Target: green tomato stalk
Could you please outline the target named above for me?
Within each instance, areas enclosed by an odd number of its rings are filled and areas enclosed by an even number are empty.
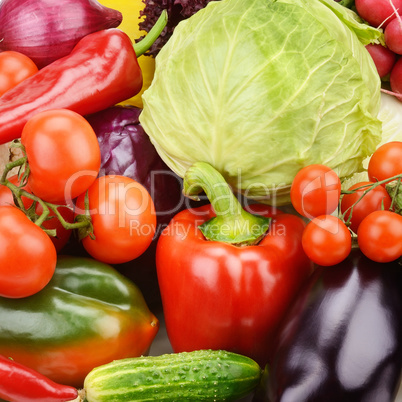
[[[341,219],[345,222],[346,225],[349,225],[351,221],[354,208],[367,193],[371,191],[375,188],[381,185],[385,185],[387,191],[391,198],[391,203],[390,210],[394,210],[397,214],[402,214],[402,174],[399,174],[381,181],[378,181],[372,184],[368,184],[360,186],[352,190],[342,190],[341,194],[351,194],[355,193],[359,190],[365,189],[358,200],[352,205],[341,215]],[[348,219],[345,220],[345,217],[348,213],[349,215]]]
[[[67,222],[57,209],[61,207],[73,208],[70,206],[53,204],[45,201],[33,194],[23,189],[27,183],[30,172],[30,170],[24,147],[17,139],[12,144],[13,147],[20,148],[24,156],[14,161],[10,162],[5,165],[4,170],[0,179],[0,184],[9,188],[13,195],[15,205],[24,212],[29,219],[43,230],[50,236],[56,236],[56,230],[44,228],[43,223],[47,220],[53,218],[48,215],[52,211],[65,229],[69,230],[78,229],[85,229],[89,235],[93,236],[93,230],[91,218],[89,213],[77,216],[74,223]],[[16,167],[19,168],[21,183],[18,185],[13,184],[7,179],[8,173]],[[22,200],[22,196],[33,201],[32,205],[27,209]],[[39,216],[35,211],[37,203],[41,205],[43,211]],[[88,197],[85,198],[85,210],[89,211]]]

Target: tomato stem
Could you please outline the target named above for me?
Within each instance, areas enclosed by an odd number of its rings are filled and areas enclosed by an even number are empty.
[[[344,221],[346,225],[350,224],[352,217],[354,207],[358,204],[367,193],[371,191],[375,188],[381,185],[385,184],[386,189],[392,200],[391,205],[389,209],[392,210],[396,207],[398,212],[402,211],[402,201],[399,201],[399,198],[402,198],[401,192],[402,188],[401,186],[402,174],[398,174],[387,179],[370,184],[366,184],[358,187],[352,190],[342,190],[340,194],[353,194],[360,190],[365,189],[361,195],[356,202],[352,204],[349,208],[345,210],[341,217]],[[349,214],[348,219],[345,221],[346,214]]]
[[[392,199],[390,209],[394,209],[396,213],[402,214],[402,177],[399,177],[398,179],[390,182],[386,184],[386,189]]]
[[[269,227],[270,219],[259,215],[250,214],[242,208],[240,203],[234,195],[231,188],[220,173],[209,164],[204,162],[196,162],[187,171],[184,177],[183,190],[184,195],[195,200],[199,200],[198,194],[204,190],[216,214],[216,216],[198,227],[208,240],[228,243],[239,246],[244,246],[257,244],[267,231]]]
[[[55,218],[53,216],[49,216],[51,211],[52,211],[63,227],[68,230],[79,229],[84,229],[90,234],[93,229],[91,219],[89,214],[85,214],[85,219],[80,219],[76,220],[72,223],[66,221],[58,210],[60,207],[72,209],[74,208],[72,206],[64,205],[59,205],[47,202],[22,188],[26,185],[30,171],[29,166],[23,145],[16,141],[14,141],[12,145],[13,146],[21,148],[24,156],[14,161],[10,162],[5,165],[4,170],[0,179],[0,184],[9,188],[12,193],[16,207],[23,211],[29,219],[43,230],[50,236],[56,236],[57,234],[55,229],[47,229],[43,227],[43,224],[46,220]],[[10,182],[7,177],[10,171],[17,167],[21,168],[19,172],[23,171],[21,178],[22,182],[18,186]],[[28,208],[25,207],[21,197],[27,198],[33,201],[33,204]],[[42,212],[39,216],[35,211],[35,209],[37,204],[40,204],[42,208]]]

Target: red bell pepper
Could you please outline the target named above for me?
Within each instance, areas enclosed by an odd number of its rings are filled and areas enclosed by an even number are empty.
[[[0,145],[20,137],[22,129],[27,121],[38,112],[51,109],[66,108],[83,115],[94,113],[123,101],[135,95],[141,90],[143,82],[141,70],[137,61],[137,57],[148,49],[166,24],[166,12],[163,12],[151,35],[149,34],[134,47],[128,35],[116,28],[103,30],[87,35],[80,40],[69,55],[53,62],[5,93],[0,99]]]
[[[239,353],[253,358],[263,367],[269,359],[271,344],[277,327],[297,291],[312,272],[312,264],[302,250],[301,239],[305,223],[296,215],[281,213],[271,214],[271,219],[246,212],[240,205],[221,175],[208,164],[200,162],[191,167],[184,178],[184,194],[196,199],[198,193],[204,190],[212,204],[195,209],[182,211],[176,215],[162,233],[157,246],[156,264],[168,336],[174,352],[189,351],[200,349],[222,349]]]

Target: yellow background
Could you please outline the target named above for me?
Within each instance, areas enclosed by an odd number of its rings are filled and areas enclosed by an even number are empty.
[[[144,19],[140,15],[140,11],[144,8],[145,4],[140,0],[97,0],[102,4],[107,7],[118,10],[122,13],[123,17],[122,23],[117,27],[128,35],[134,44],[135,40],[147,33],[144,31],[140,31],[138,24]],[[122,102],[122,104],[130,104],[142,108],[142,103],[141,96],[144,90],[148,88],[151,83],[154,74],[155,66],[155,61],[153,57],[143,55],[138,58],[138,61],[142,71],[143,77],[143,87],[140,93],[126,101]]]

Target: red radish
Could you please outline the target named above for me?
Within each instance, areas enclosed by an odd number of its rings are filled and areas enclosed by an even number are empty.
[[[366,21],[372,26],[385,28],[388,23],[395,17],[395,9],[402,13],[402,0],[355,0],[355,5],[358,15]]]
[[[366,48],[370,54],[374,62],[378,72],[380,78],[382,78],[389,74],[396,60],[396,56],[394,52],[380,44],[367,44]]]
[[[402,94],[402,59],[401,57],[400,59],[398,59],[391,71],[390,78],[390,83],[391,89],[394,93],[401,94]],[[402,101],[402,95],[401,96],[397,96],[398,100]]]
[[[402,20],[399,14],[397,17],[392,20],[386,27],[384,34],[384,39],[387,46],[390,50],[398,54],[402,54]]]

